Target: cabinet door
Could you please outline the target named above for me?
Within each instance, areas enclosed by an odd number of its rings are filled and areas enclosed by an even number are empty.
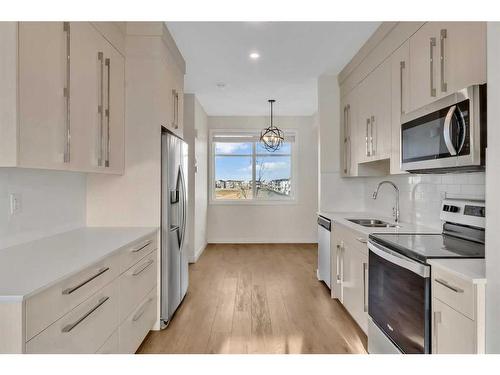
[[[400,153],[401,147],[401,116],[408,111],[409,97],[409,43],[407,40],[401,47],[392,54],[391,59],[391,122],[392,132],[390,173],[394,174],[407,173],[401,170],[401,157]]]
[[[61,169],[68,168],[68,145],[66,112],[67,108],[66,98],[64,93],[68,81],[67,72],[67,32],[64,31],[64,22],[20,22],[18,30],[18,63],[19,79],[18,84],[19,94],[19,165],[26,167]]]
[[[373,159],[378,160],[390,158],[391,152],[391,63],[390,59],[386,59],[369,77],[369,96],[371,100],[372,109],[372,113],[370,117],[370,132],[371,154]]]
[[[98,171],[104,168],[103,140],[102,135],[104,131],[104,115],[102,102],[104,95],[105,72],[104,61],[104,54],[101,43],[102,37],[89,22],[72,22],[70,26],[71,38],[71,90],[70,94],[72,141],[71,154],[74,170],[85,171]]]
[[[104,147],[104,163],[106,172],[120,174],[124,172],[125,152],[125,66],[124,57],[110,44],[106,40],[102,39],[104,58],[105,74],[104,91],[105,95],[104,102],[105,106],[104,111],[104,137],[105,142]]]
[[[438,75],[439,69],[439,25],[433,22],[424,24],[409,40],[410,48],[410,110],[414,110],[430,103],[438,97],[439,92],[438,87],[439,79]]]
[[[367,256],[360,251],[349,241],[344,241],[345,245],[343,256],[344,275],[342,287],[343,304],[364,332],[367,332],[367,324],[368,320],[367,307],[367,270],[368,260]]]
[[[450,94],[474,84],[481,84],[486,82],[486,22],[441,22],[436,24],[439,26],[439,44],[440,58],[442,57],[442,63],[440,59],[439,81],[438,87],[442,96]]]
[[[464,316],[436,298],[433,298],[432,306],[433,316],[432,352],[435,354],[472,354],[476,353],[476,343],[474,321]]]

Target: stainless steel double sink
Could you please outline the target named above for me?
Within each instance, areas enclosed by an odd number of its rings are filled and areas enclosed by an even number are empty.
[[[361,219],[345,219],[351,222],[365,227],[382,228],[396,228],[400,227],[396,224],[392,224],[378,219],[365,218]]]

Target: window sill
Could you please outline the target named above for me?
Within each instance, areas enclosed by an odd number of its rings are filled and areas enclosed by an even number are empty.
[[[213,206],[222,205],[230,205],[251,206],[277,206],[284,205],[282,206],[294,205],[298,204],[297,198],[288,200],[215,200],[213,199],[209,201],[209,205],[215,205]]]

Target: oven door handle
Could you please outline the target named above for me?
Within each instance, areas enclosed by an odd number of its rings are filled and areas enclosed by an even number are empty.
[[[424,278],[430,278],[430,267],[415,261],[398,253],[378,244],[375,244],[370,241],[369,240],[368,245],[369,250],[384,259],[390,262],[408,270],[419,275]]]
[[[455,156],[457,155],[457,151],[455,148],[451,139],[451,121],[454,113],[456,109],[456,105],[453,105],[448,111],[448,112],[445,118],[443,132],[444,140],[447,148],[450,154],[450,155]]]

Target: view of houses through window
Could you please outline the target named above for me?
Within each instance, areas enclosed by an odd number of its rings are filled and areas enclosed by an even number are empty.
[[[293,195],[292,188],[292,143],[286,141],[277,152],[268,152],[260,143],[257,137],[251,138],[250,141],[234,142],[235,136],[233,135],[230,142],[224,142],[214,141],[214,199],[219,200],[249,200],[253,199],[276,200],[291,199]]]

